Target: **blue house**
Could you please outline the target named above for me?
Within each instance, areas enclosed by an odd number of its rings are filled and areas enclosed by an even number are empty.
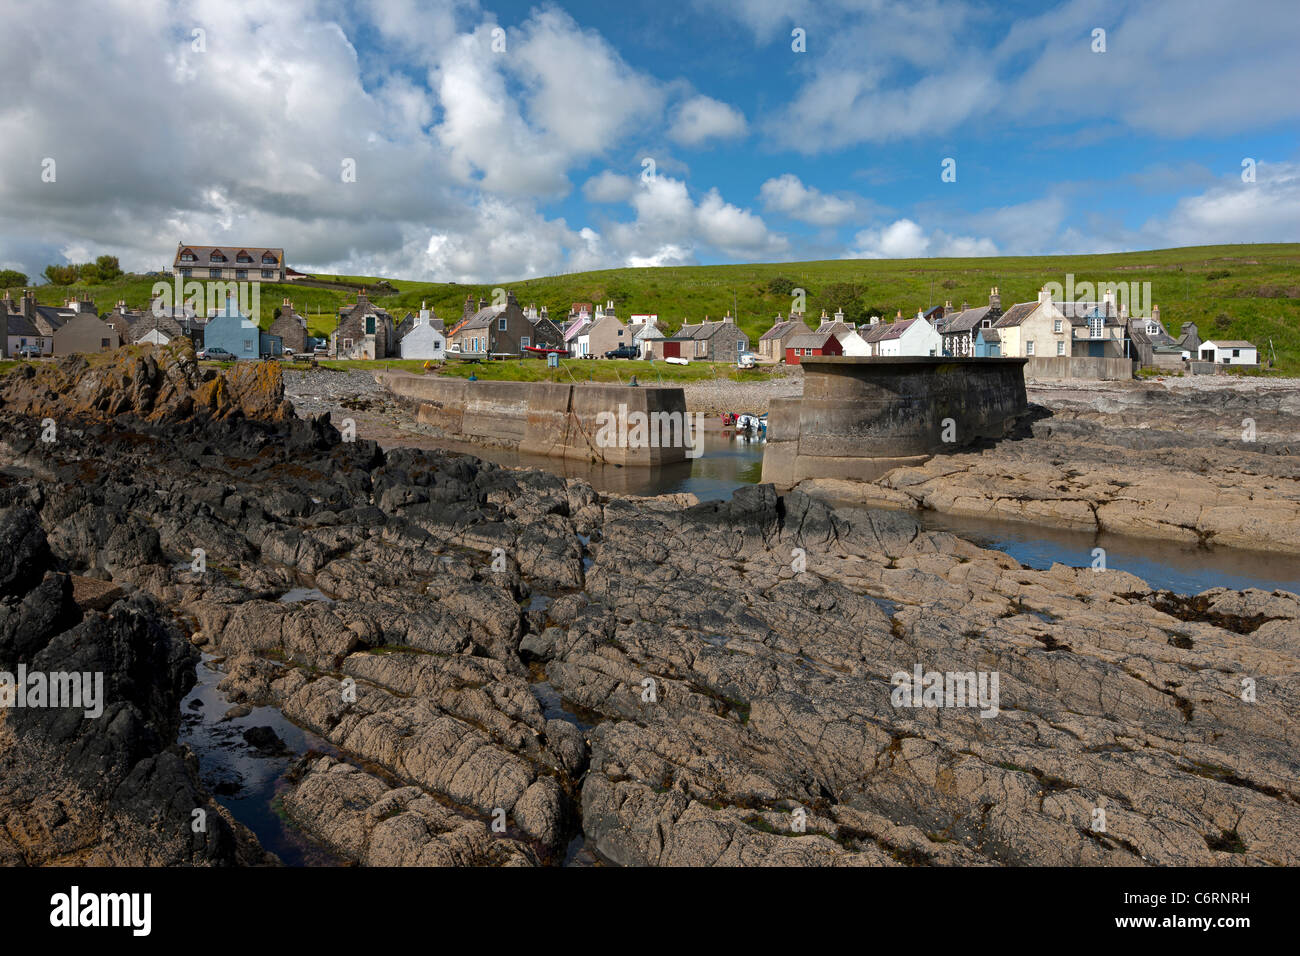
[[[1000,357],[1000,330],[993,328],[980,328],[976,334],[974,348],[974,357]]]
[[[283,348],[282,337],[261,330],[255,321],[241,314],[233,297],[227,299],[224,309],[211,317],[204,328],[204,345],[208,348],[218,347],[226,350],[239,359],[280,358]]]

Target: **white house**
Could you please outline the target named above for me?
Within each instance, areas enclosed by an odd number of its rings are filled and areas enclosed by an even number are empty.
[[[400,354],[403,359],[443,360],[445,356],[446,340],[445,333],[431,322],[431,310],[422,307],[419,314],[413,318],[413,326],[400,340]]]
[[[1233,341],[1207,341],[1201,344],[1199,351],[1199,361],[1228,365],[1259,365],[1256,346],[1242,339]]]
[[[872,354],[871,347],[855,327],[853,323],[845,322],[842,310],[837,310],[832,320],[828,320],[824,311],[818,332],[828,332],[834,335],[840,344],[843,356],[868,356]]]
[[[869,330],[868,341],[872,349],[872,355],[882,357],[917,356],[937,356],[942,354],[942,337],[919,311],[917,317],[910,319],[896,319],[893,323],[873,325]]]

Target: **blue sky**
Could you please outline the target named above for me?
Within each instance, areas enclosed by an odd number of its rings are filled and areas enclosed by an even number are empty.
[[[282,246],[297,267],[439,280],[496,281],[604,267],[803,259],[1099,252],[1193,244],[1300,240],[1300,158],[1297,153],[1300,10],[1294,0],[984,3],[951,0],[685,0],[679,3],[423,3],[412,0],[290,0],[272,5],[234,0],[73,2],[64,11],[31,4],[11,12],[0,46],[0,135],[15,147],[0,155],[0,265],[37,274],[45,262],[116,253],[130,269],[161,268],[178,241]],[[943,160],[955,160],[956,181],[941,181]],[[48,159],[58,162],[55,182],[39,177]],[[804,31],[805,52],[791,50],[794,29]],[[355,182],[339,177],[346,160],[356,163]],[[1244,159],[1254,160],[1254,182],[1242,181]],[[68,59],[67,49],[93,49],[94,56]]]

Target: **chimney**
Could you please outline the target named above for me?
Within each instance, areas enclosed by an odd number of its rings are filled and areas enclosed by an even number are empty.
[[[724,314],[723,322],[729,324],[734,324],[734,317],[730,316],[729,311],[725,316]]]
[[[1160,313],[1158,305],[1154,305],[1152,309],[1152,313],[1151,317],[1154,322],[1160,323]]]
[[[902,316],[901,309],[896,311],[896,317],[895,321],[901,320]]]
[[[880,324],[880,316],[876,315],[872,315],[869,320],[869,324],[873,326]]]
[[[1103,303],[1105,307],[1103,310],[1104,314],[1108,316],[1112,313],[1116,303],[1115,289],[1113,285],[1103,290]]]
[[[472,296],[469,296],[465,301],[462,318],[465,319],[469,318],[474,314],[475,310],[474,300]]]
[[[292,301],[288,298],[283,298],[282,303],[282,311],[292,311]]]
[[[944,313],[946,314],[952,312],[952,304],[950,300],[946,300],[944,306]]]
[[[547,306],[543,305],[540,310],[540,315],[542,319],[548,319],[548,311]]]
[[[967,311],[969,307],[966,301],[963,301],[961,308],[961,312]]]
[[[1001,312],[1001,304],[999,291],[998,287],[993,287],[990,294],[989,301],[990,308]]]
[[[1039,304],[1051,303],[1051,294],[1045,287],[1041,287],[1037,296]]]
[[[487,308],[487,302],[486,298],[480,297],[478,304],[478,309],[481,310]]]
[[[842,308],[838,308],[834,316],[834,320],[837,322],[843,322],[845,317]]]

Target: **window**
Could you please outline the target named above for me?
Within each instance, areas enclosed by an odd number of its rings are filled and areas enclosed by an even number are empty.
[[[218,251],[215,251],[210,254],[210,262],[226,262],[227,260],[223,254]]]
[[[1233,349],[1232,351],[1232,355],[1234,358],[1240,356],[1240,350],[1238,349]]]
[[[991,327],[992,323],[992,320],[984,319],[981,324],[981,327],[986,329]]]
[[[1061,341],[1056,342],[1057,348],[1057,356],[1065,356],[1065,342]]]
[[[376,317],[374,314],[368,314],[365,318],[365,326],[366,334],[371,335],[375,335]]]
[[[107,338],[101,338],[101,350],[110,350],[110,340]]]
[[[243,339],[243,350],[246,352],[251,352],[253,348],[253,339]]]
[[[531,341],[529,336],[522,336],[521,339],[521,348],[527,349],[531,345]]]
[[[276,257],[269,253],[265,253],[261,260],[264,265],[266,264],[275,265],[277,261]]]
[[[350,349],[353,345],[353,340],[350,338],[345,338],[343,341],[343,347],[346,349]]]
[[[189,268],[182,268],[180,271],[183,278],[191,278],[193,269]]]
[[[248,277],[248,270],[244,269],[236,269],[235,275],[237,280],[246,280]]]
[[[185,262],[194,262],[196,259],[195,255],[191,252],[187,251],[182,253],[180,257],[180,261]]]
[[[1035,353],[1035,344],[1033,340],[1026,340],[1025,346],[1026,356],[1033,356]]]
[[[736,345],[738,354],[745,352],[746,343],[744,340],[737,340]]]
[[[250,263],[253,261],[251,256],[250,256],[245,252],[241,252],[237,257],[237,262],[242,263]]]
[[[1089,331],[1091,338],[1102,338],[1104,330],[1104,317],[1099,315],[1091,315],[1088,320]]]
[[[1053,331],[1056,333],[1060,333],[1062,330],[1062,323],[1060,319],[1055,319],[1053,325]]]
[[[503,315],[498,318],[498,331],[503,332],[507,330],[507,319],[505,315]]]
[[[1160,332],[1160,326],[1155,321],[1149,321],[1146,326],[1146,331],[1148,335],[1158,335]]]
[[[214,267],[209,269],[209,278],[221,278],[222,274],[222,269]]]
[[[272,279],[276,276],[274,270],[270,269],[261,269],[261,277],[264,279]]]

